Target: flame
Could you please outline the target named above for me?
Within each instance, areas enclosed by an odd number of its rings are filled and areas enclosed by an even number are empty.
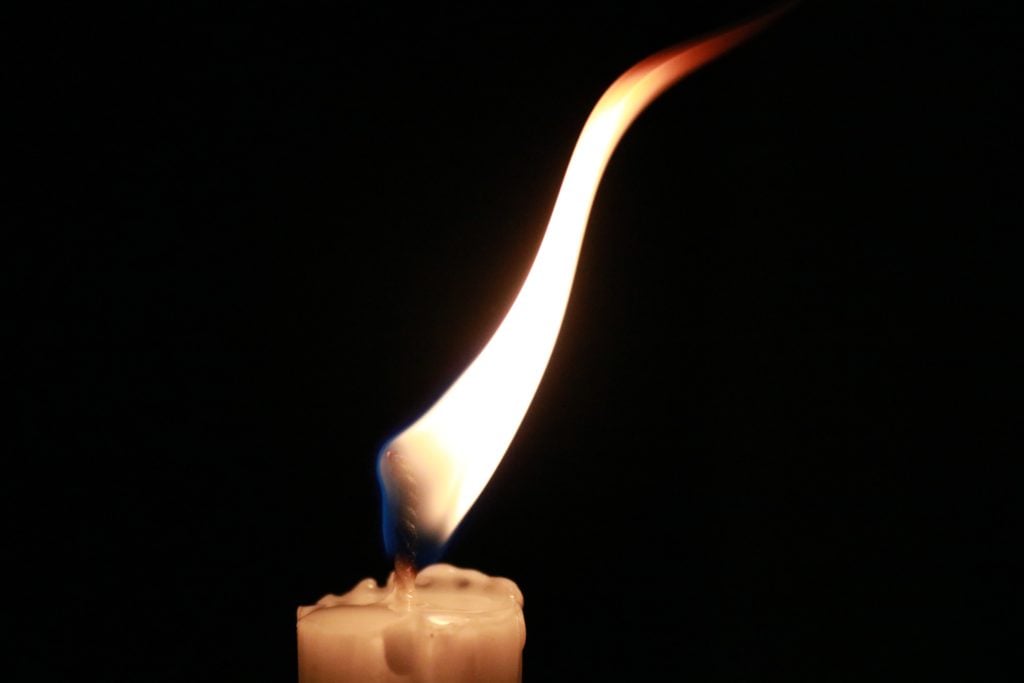
[[[778,11],[694,42],[672,47],[640,62],[615,81],[602,96],[586,122],[574,149],[542,243],[527,277],[509,312],[486,346],[446,393],[418,420],[382,448],[378,469],[385,496],[385,538],[388,552],[415,554],[416,549],[439,548],[455,529],[491,477],[522,422],[549,361],[567,305],[585,229],[597,187],[615,147],[631,123],[658,96],[685,75],[716,58],[761,29],[777,15]]]

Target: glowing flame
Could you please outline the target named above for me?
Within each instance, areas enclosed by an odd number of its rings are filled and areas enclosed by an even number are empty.
[[[526,413],[548,363],[564,315],[591,206],[606,165],[623,133],[648,104],[679,79],[740,43],[773,19],[774,13],[698,41],[671,48],[647,58],[622,75],[602,96],[585,124],[571,158],[544,237],[529,274],[503,322],[480,354],[428,412],[383,448],[378,468],[385,495],[385,539],[389,552],[415,554],[416,549],[436,549],[447,540],[492,476]]]

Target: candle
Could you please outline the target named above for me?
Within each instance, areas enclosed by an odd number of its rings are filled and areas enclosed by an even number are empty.
[[[336,683],[340,681],[424,683],[439,681],[458,682],[516,683],[521,680],[521,652],[526,638],[522,594],[512,581],[445,564],[434,564],[418,573],[412,592],[402,588],[394,572],[385,586],[378,586],[374,580],[366,579],[345,595],[324,597],[314,606],[300,608],[298,633],[299,679],[304,683]]]
[[[522,593],[511,581],[445,565],[431,565],[416,575],[415,567],[435,558],[491,477],[523,419],[547,365],[563,319],[591,206],[603,171],[623,133],[648,104],[679,79],[751,36],[776,16],[778,11],[695,42],[674,47],[645,59],[617,79],[598,102],[584,126],[569,163],[545,235],[529,273],[510,310],[486,346],[443,396],[418,420],[382,448],[378,470],[384,493],[385,547],[396,558],[396,570],[383,588],[368,578],[344,596],[328,596],[298,612],[299,679],[301,683],[361,683],[399,681],[414,683],[501,683],[521,680],[520,654],[525,642]]]

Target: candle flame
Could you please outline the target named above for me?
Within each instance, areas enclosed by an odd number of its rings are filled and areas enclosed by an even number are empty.
[[[385,540],[388,552],[431,560],[423,555],[439,551],[489,481],[523,420],[549,361],[563,319],[590,210],[603,172],[619,140],[638,115],[659,95],[684,76],[752,36],[784,10],[779,10],[700,40],[673,47],[645,59],[619,77],[602,96],[586,122],[574,149],[544,236],[528,276],[507,315],[482,351],[442,397],[418,420],[382,448],[378,470],[384,492]]]

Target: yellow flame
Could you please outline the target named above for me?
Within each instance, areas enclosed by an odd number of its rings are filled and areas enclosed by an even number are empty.
[[[400,499],[406,524],[415,525],[417,531],[442,542],[449,537],[488,482],[523,420],[550,358],[567,305],[585,229],[598,184],[620,138],[646,106],[679,79],[746,39],[774,18],[774,14],[737,26],[699,41],[670,48],[640,62],[615,81],[598,102],[584,126],[569,163],[543,240],[527,277],[508,314],[480,354],[429,411],[385,447],[380,470],[388,498]]]

